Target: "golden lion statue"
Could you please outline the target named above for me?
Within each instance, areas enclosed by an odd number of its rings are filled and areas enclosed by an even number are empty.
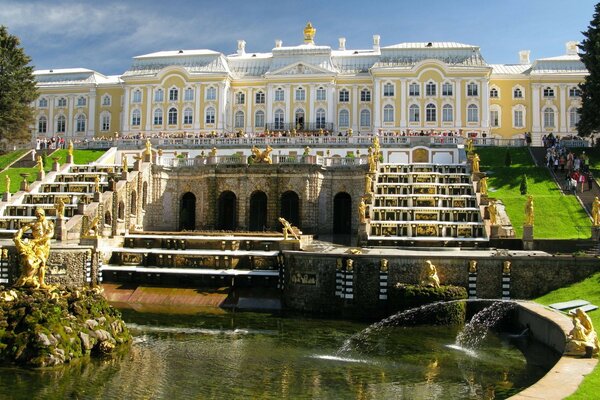
[[[261,163],[272,164],[272,160],[270,156],[271,151],[273,150],[268,144],[266,148],[262,153],[256,146],[253,146],[251,150],[252,152],[252,157],[255,163]]]

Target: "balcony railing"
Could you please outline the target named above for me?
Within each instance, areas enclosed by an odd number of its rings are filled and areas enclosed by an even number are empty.
[[[291,155],[273,155],[272,160],[273,164],[292,164],[321,165],[325,167],[345,167],[367,165],[368,163],[366,157],[329,157],[313,155],[304,156],[302,155],[295,156]],[[181,168],[182,167],[192,167],[208,165],[237,165],[241,166],[250,164],[248,156],[238,155],[227,155],[225,156],[214,156],[190,158],[167,158],[159,160],[157,164],[167,167]]]
[[[271,131],[294,131],[292,130],[301,131],[317,132],[321,130],[332,132],[334,127],[334,124],[330,122],[310,122],[308,123],[267,123],[265,128]]]

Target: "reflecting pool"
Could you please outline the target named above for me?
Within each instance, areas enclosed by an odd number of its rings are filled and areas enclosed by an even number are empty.
[[[554,357],[549,350],[534,343],[528,345],[525,352],[534,356],[526,358],[507,335],[488,335],[478,349],[465,349],[455,344],[455,339],[461,327],[432,327],[390,328],[368,338],[369,344],[340,352],[341,348],[350,337],[366,328],[367,324],[345,321],[272,316],[267,314],[237,313],[181,315],[141,313],[123,309],[124,318],[136,338],[129,352],[103,360],[92,360],[49,370],[26,370],[6,367],[0,369],[0,399],[306,399],[502,399],[518,392],[543,376],[554,360],[539,356],[544,353]]]

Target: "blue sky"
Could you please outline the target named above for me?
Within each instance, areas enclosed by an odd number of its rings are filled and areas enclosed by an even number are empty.
[[[37,69],[82,67],[93,69],[108,75],[123,73],[130,65],[133,56],[164,50],[208,48],[228,54],[235,53],[238,39],[246,40],[246,52],[268,52],[273,48],[275,39],[283,39],[284,46],[301,44],[303,26],[310,20],[317,29],[315,43],[338,48],[338,37],[346,37],[346,48],[351,49],[371,48],[373,34],[380,34],[382,46],[405,42],[454,41],[480,46],[487,63],[518,63],[518,50],[530,49],[532,59],[565,54],[565,42],[572,40],[581,41],[593,14],[595,1],[587,0],[441,0],[419,1],[392,0],[382,1],[354,0],[334,1],[318,0],[282,1],[244,0],[198,1],[186,0],[154,1],[55,0],[49,1],[18,0],[14,1],[0,0],[0,24],[7,26],[10,33],[18,35]]]

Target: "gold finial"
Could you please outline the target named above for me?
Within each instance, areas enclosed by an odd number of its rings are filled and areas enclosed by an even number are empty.
[[[312,25],[309,21],[304,29],[304,42],[308,44],[314,44],[314,37],[316,33],[316,30]]]

